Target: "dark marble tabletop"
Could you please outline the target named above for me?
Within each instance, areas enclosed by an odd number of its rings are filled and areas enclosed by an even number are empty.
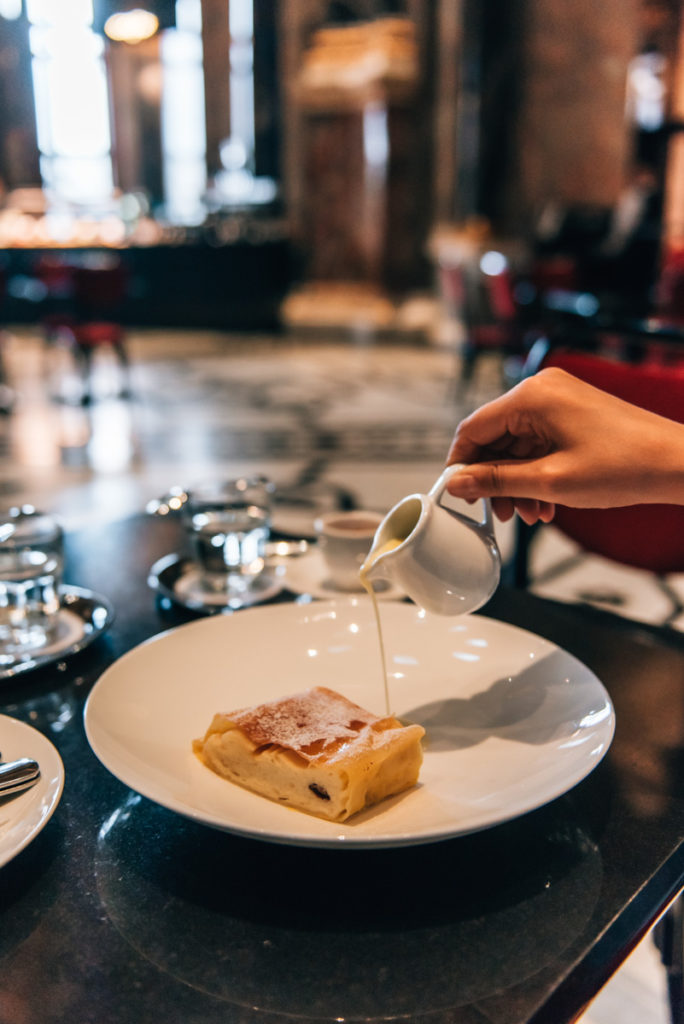
[[[483,613],[535,631],[584,660],[606,685],[616,706],[617,730],[610,752],[591,775],[561,798],[521,818],[480,833],[430,845],[388,850],[325,850],[272,845],[229,835],[179,817],[130,791],[97,762],[85,739],[82,706],[101,671],[134,645],[190,616],[162,606],[145,583],[149,567],[159,557],[179,547],[177,523],[143,516],[111,525],[91,527],[67,538],[67,581],[108,595],[117,610],[114,624],[91,647],[66,661],[1,685],[0,711],[30,723],[47,735],[62,755],[66,776],[63,798],[49,823],[30,845],[0,870],[0,1020],[5,1024],[281,1024],[298,1019],[312,1022],[405,1020],[452,1024],[560,1024],[573,1020],[634,946],[683,883],[684,861],[684,638],[592,610],[539,599],[502,586]]]

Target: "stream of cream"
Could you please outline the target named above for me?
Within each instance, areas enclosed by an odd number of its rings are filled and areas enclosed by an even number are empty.
[[[403,542],[399,539],[391,539],[371,550],[360,569],[360,580],[372,599],[378,637],[382,669],[382,677],[384,690],[386,715],[391,715],[389,691],[389,685],[386,662],[386,655],[383,637],[378,599],[368,574],[377,558],[399,546]]]

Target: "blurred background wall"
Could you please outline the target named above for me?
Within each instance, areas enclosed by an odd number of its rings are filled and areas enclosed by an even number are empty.
[[[4,319],[34,319],[50,290],[46,266],[116,258],[125,265],[131,281],[123,313],[131,322],[258,328],[311,323],[344,324],[351,305],[375,329],[393,324],[398,305],[414,295],[435,293],[440,263],[474,235],[556,270],[568,285],[593,289],[617,307],[623,290],[638,313],[650,312],[662,301],[664,272],[674,295],[684,244],[684,35],[680,0],[519,0],[287,0],[156,0],[143,5],[156,20],[151,29],[126,26],[123,16],[142,4],[111,0],[0,0],[0,233],[5,281]],[[641,293],[634,305],[634,278]]]

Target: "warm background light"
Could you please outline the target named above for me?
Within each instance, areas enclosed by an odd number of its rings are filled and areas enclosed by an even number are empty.
[[[104,27],[107,35],[111,40],[132,43],[137,43],[154,35],[159,27],[158,18],[152,13],[142,9],[134,9],[129,11],[121,12],[111,15],[107,20]]]

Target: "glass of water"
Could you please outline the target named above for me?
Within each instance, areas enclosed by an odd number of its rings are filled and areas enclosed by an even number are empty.
[[[186,525],[204,584],[210,591],[236,593],[248,588],[263,572],[266,543],[270,534],[273,483],[264,476],[251,476],[225,481],[210,481],[191,488],[183,510]]]
[[[63,533],[60,523],[52,516],[36,510],[31,506],[25,505],[0,514],[0,661],[5,662],[49,644],[56,636],[60,606],[60,587],[63,569]]]

